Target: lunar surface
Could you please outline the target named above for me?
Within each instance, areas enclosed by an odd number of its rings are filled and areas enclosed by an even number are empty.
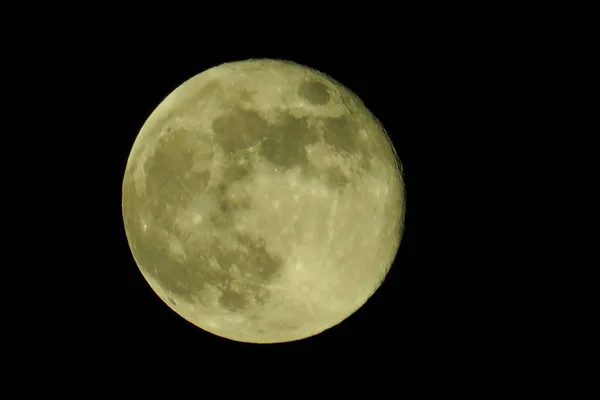
[[[191,323],[216,335],[241,342],[264,343],[288,342],[313,336],[340,323],[361,307],[382,283],[398,251],[404,221],[404,189],[400,161],[383,127],[353,92],[324,74],[291,62],[276,60],[249,60],[219,65],[189,79],[167,96],[145,122],[132,148],[124,174],[122,204],[124,226],[133,257],[150,286],[169,307]]]

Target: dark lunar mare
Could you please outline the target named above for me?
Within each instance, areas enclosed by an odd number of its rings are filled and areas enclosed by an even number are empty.
[[[298,92],[299,96],[303,98],[309,102],[315,105],[325,105],[329,102],[331,97],[329,93],[328,89],[326,85],[320,82],[312,81],[307,81],[300,84]]]
[[[287,113],[281,113],[280,119],[276,125],[268,126],[264,133],[259,153],[262,157],[283,170],[286,170],[298,165],[302,166],[308,164],[308,159],[306,149],[306,145],[316,142],[319,138],[318,130],[309,128],[308,118],[297,118]]]
[[[158,142],[154,154],[146,160],[145,167],[146,172],[145,193],[137,195],[131,173],[124,182],[123,193],[123,203],[124,215],[140,217],[147,221],[148,228],[144,231],[140,220],[126,221],[128,235],[137,261],[141,269],[177,298],[192,302],[201,297],[204,290],[210,287],[217,287],[222,293],[219,300],[223,307],[232,311],[240,311],[250,306],[249,301],[264,303],[268,297],[268,292],[256,282],[269,284],[282,268],[283,261],[267,250],[263,239],[232,232],[236,213],[248,207],[247,198],[234,202],[228,194],[229,183],[246,177],[253,171],[249,165],[236,162],[245,160],[233,154],[233,161],[224,172],[224,181],[206,193],[216,199],[218,207],[210,217],[213,228],[226,233],[227,240],[220,241],[215,238],[202,242],[194,239],[194,232],[183,234],[174,227],[175,215],[185,209],[189,202],[207,188],[209,173],[183,175],[181,171],[190,171],[194,163],[194,148],[189,146],[191,135],[199,137],[196,133],[181,128],[170,132]],[[177,238],[184,246],[185,258],[174,256],[169,247],[169,235]],[[234,264],[239,274],[234,272]]]

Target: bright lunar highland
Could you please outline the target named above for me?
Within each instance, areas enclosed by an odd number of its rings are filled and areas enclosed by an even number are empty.
[[[180,85],[160,103],[141,128],[128,159],[122,185],[122,210],[126,234],[134,258],[148,284],[171,309],[199,328],[225,338],[243,342],[262,343],[287,342],[307,338],[335,326],[359,309],[382,283],[396,255],[403,230],[405,196],[401,163],[383,127],[355,94],[325,74],[289,61],[255,59],[218,65],[199,74]]]

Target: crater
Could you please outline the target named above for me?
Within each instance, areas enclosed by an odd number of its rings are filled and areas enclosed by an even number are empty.
[[[261,118],[257,112],[249,110],[234,109],[223,115],[214,119],[212,123],[212,128],[215,134],[215,139],[224,151],[229,154],[234,153],[240,150],[246,149],[259,141],[267,129],[267,122]]]
[[[308,163],[308,160],[305,146],[316,141],[319,137],[317,132],[309,127],[307,118],[297,118],[289,114],[284,113],[279,123],[268,128],[267,134],[262,142],[260,150],[260,155],[277,166],[286,169],[292,168],[297,165],[304,165]]]
[[[302,82],[299,87],[298,91],[298,95],[310,103],[316,105],[324,105],[329,102],[331,97],[329,93],[328,89],[326,85],[320,82],[312,81]]]

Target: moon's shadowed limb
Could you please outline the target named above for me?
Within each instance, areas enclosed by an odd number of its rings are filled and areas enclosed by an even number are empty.
[[[160,297],[186,319],[211,332],[237,340],[262,343],[295,340],[316,334],[334,325],[354,312],[380,284],[397,250],[403,209],[401,178],[387,136],[365,107],[342,87],[311,70],[293,64],[269,61],[227,64],[199,75],[181,86],[159,106],[142,129],[130,157],[123,183],[123,215],[129,243],[139,268]]]

